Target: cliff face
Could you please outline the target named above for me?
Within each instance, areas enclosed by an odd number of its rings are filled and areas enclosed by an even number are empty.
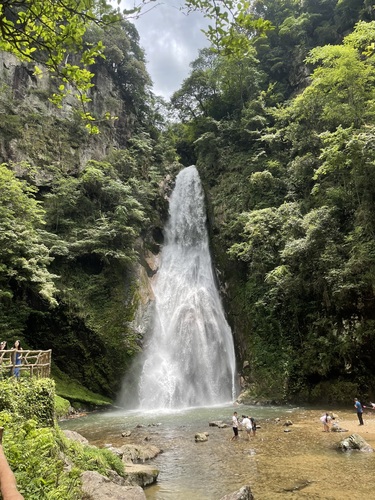
[[[126,147],[127,141],[134,133],[136,118],[127,109],[127,105],[121,98],[120,91],[104,64],[96,64],[95,87],[91,90],[89,109],[93,116],[100,117],[107,112],[117,120],[100,120],[101,134],[92,136],[86,133],[83,122],[78,118],[78,101],[71,95],[64,100],[63,106],[60,110],[48,100],[53,93],[55,85],[47,73],[37,78],[33,73],[33,65],[20,62],[11,54],[0,52],[1,110],[3,123],[0,127],[0,161],[18,163],[26,161],[42,169],[47,163],[61,167],[71,172],[79,170],[92,158],[99,161],[107,156],[111,149]]]

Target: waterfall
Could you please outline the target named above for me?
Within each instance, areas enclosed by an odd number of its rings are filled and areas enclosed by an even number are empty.
[[[169,219],[165,229],[165,243],[161,252],[160,265],[154,285],[155,310],[150,337],[143,354],[143,366],[139,384],[139,399],[140,407],[145,409],[162,408],[181,408],[195,406],[207,406],[232,401],[235,395],[235,357],[231,330],[226,320],[216,284],[209,249],[204,198],[199,175],[194,165],[184,169],[177,175],[175,187],[170,198]]]

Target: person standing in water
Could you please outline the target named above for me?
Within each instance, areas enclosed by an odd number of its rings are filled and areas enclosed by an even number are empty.
[[[231,439],[232,440],[237,440],[238,438],[238,425],[239,425],[238,421],[237,412],[234,412],[233,416],[232,417],[232,426],[234,435],[233,436]]]
[[[364,425],[363,418],[363,410],[362,406],[360,402],[357,398],[354,398],[354,407],[356,408],[358,420],[359,420],[359,425]]]
[[[248,416],[243,416],[243,418],[241,424],[244,428],[246,432],[247,440],[249,441],[250,436],[252,428],[252,425],[250,420]]]
[[[257,427],[255,419],[253,417],[249,417],[251,424],[252,431],[253,435],[254,438],[256,434],[256,429]]]
[[[323,432],[330,432],[330,428],[331,416],[327,413],[326,413],[320,417],[320,421],[322,422],[323,426]]]

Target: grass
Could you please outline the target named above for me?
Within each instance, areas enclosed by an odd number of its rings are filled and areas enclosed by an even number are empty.
[[[51,376],[55,382],[57,395],[69,401],[70,405],[73,407],[85,406],[86,407],[106,407],[114,403],[111,399],[99,394],[97,394],[87,389],[78,382],[70,378],[55,367]]]

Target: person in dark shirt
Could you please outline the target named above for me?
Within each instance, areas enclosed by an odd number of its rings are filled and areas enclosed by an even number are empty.
[[[354,398],[354,407],[356,408],[358,420],[359,420],[359,425],[364,425],[363,418],[363,410],[362,406],[360,402],[357,398]]]

